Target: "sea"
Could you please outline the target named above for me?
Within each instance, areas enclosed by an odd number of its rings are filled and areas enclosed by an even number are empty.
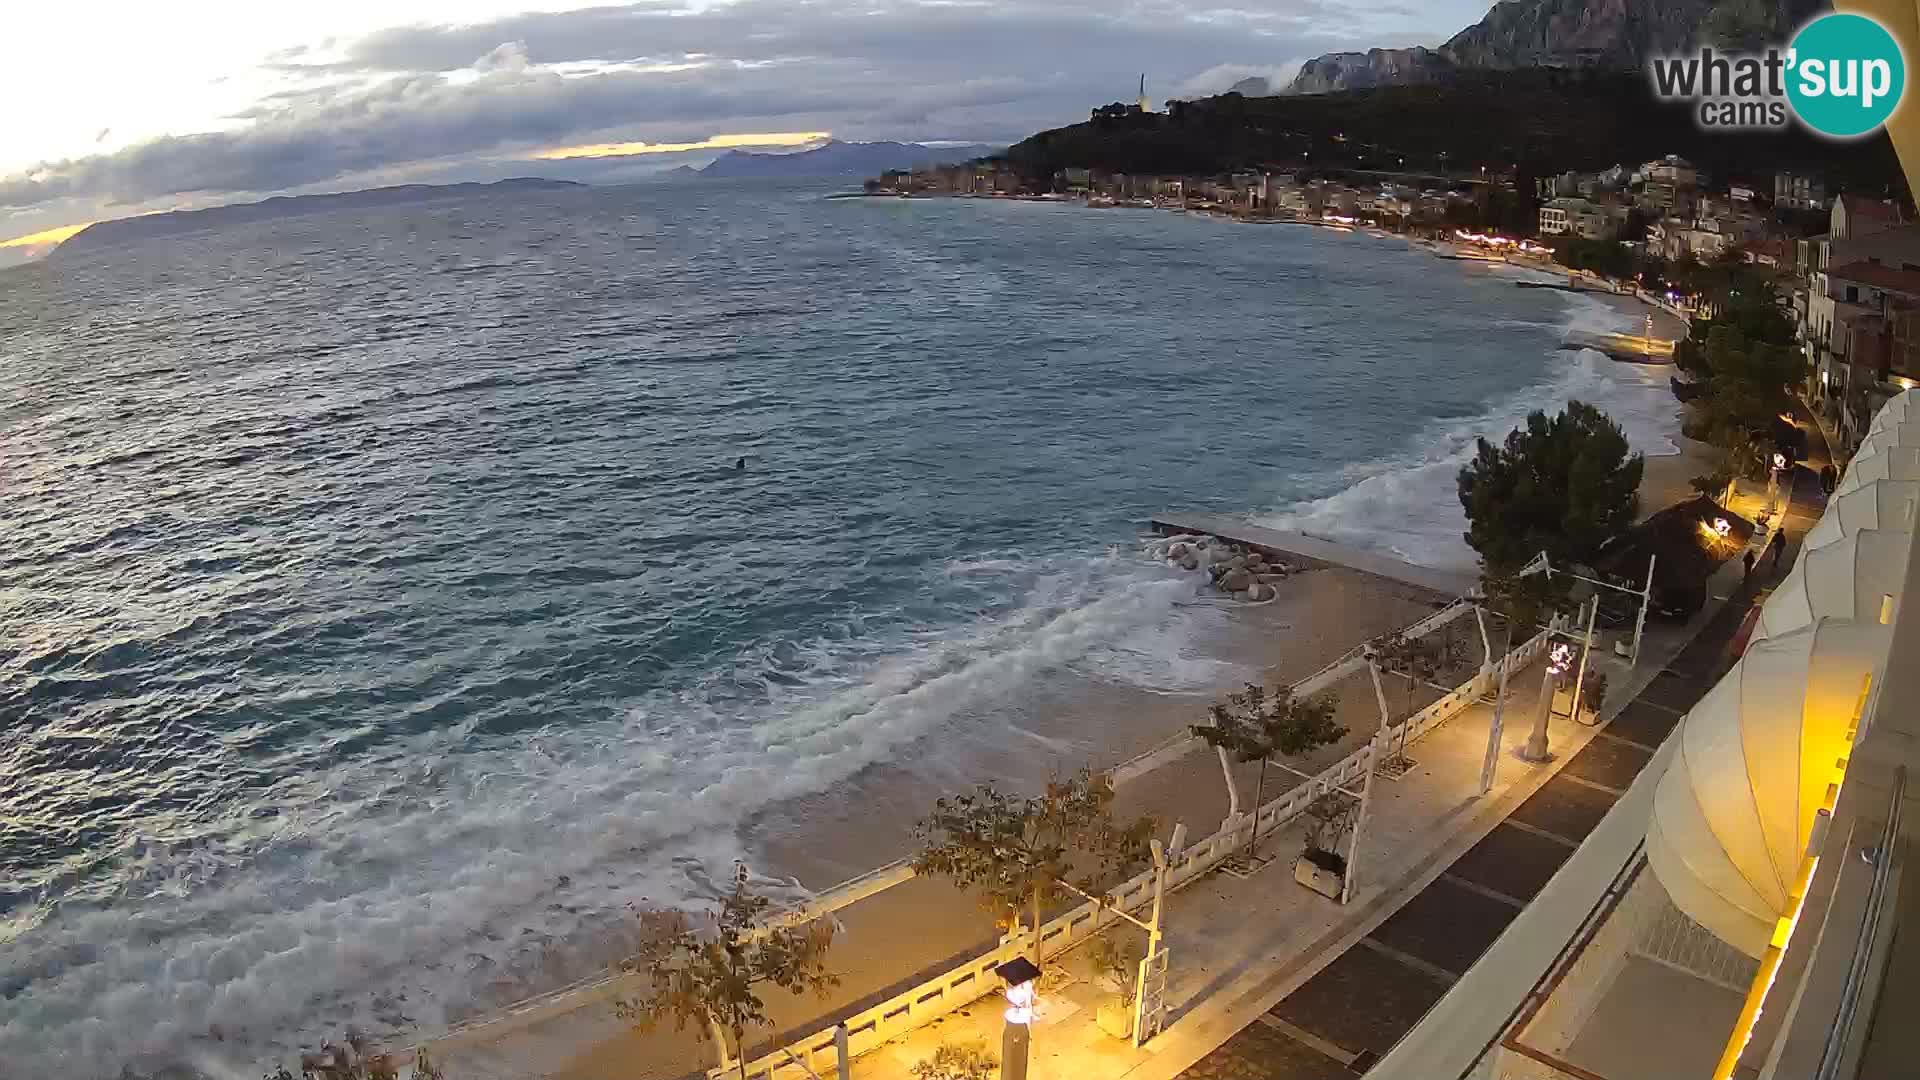
[[[1454,480],[1475,442],[1575,397],[1601,406],[1646,454],[1674,452],[1675,408],[1661,373],[1558,347],[1567,330],[1632,329],[1637,317],[1578,294],[1515,288],[1530,271],[1440,259],[1395,238],[1298,226],[1254,226],[1188,214],[998,200],[829,198],[833,184],[711,181],[497,194],[234,226],[0,271],[0,1078],[183,1071],[253,1080],[259,1063],[348,1025],[400,1040],[545,986],[522,960],[528,946],[589,936],[629,900],[696,901],[737,858],[755,865],[752,824],[886,763],[935,758],[954,776],[1032,681],[1061,670],[1159,693],[1195,692],[1220,681],[1195,577],[1143,556],[1147,517],[1172,508],[1239,515],[1436,566],[1471,567]]]

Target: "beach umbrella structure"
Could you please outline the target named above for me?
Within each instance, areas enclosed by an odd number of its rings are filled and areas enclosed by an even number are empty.
[[[1887,446],[1872,454],[1855,457],[1850,463],[1835,489],[1835,494],[1842,494],[1880,480],[1920,481],[1920,446]]]
[[[1881,480],[1836,494],[1830,498],[1823,516],[1803,537],[1803,551],[1815,550],[1837,542],[1861,530],[1870,529],[1911,532],[1920,508],[1920,482]]]
[[[1676,907],[1727,944],[1757,959],[1765,953],[1782,921],[1795,910],[1810,873],[1809,844],[1822,812],[1831,813],[1865,690],[1887,652],[1890,628],[1873,623],[1825,619],[1756,643],[1684,718],[1677,753],[1659,782],[1646,835],[1648,864]]]
[[[1827,617],[1877,623],[1890,621],[1892,600],[1902,589],[1912,537],[1911,532],[1865,529],[1818,549],[1805,551],[1762,607],[1748,644],[1787,634]]]

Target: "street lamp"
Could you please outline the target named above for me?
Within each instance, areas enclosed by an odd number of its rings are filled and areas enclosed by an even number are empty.
[[[1570,642],[1555,641],[1550,646],[1535,718],[1534,728],[1519,755],[1523,760],[1535,763],[1543,763],[1553,760],[1548,745],[1548,727],[1555,682],[1571,666],[1573,659],[1573,648]]]
[[[1008,1004],[1004,1014],[1001,1080],[1025,1080],[1027,1075],[1030,1041],[1030,1026],[1037,1000],[1036,982],[1041,973],[1039,967],[1023,955],[993,968],[1005,985],[1004,994]]]

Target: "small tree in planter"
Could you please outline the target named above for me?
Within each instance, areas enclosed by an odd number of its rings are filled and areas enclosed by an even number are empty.
[[[1234,694],[1210,707],[1211,724],[1190,726],[1191,731],[1210,745],[1228,753],[1241,763],[1260,763],[1252,812],[1254,819],[1247,847],[1247,858],[1251,861],[1258,838],[1258,819],[1268,762],[1272,756],[1295,757],[1340,740],[1348,730],[1334,722],[1336,706],[1330,697],[1298,698],[1289,686],[1269,695],[1260,685],[1248,684],[1243,692]]]
[[[1582,688],[1582,706],[1593,713],[1597,718],[1600,713],[1607,687],[1607,676],[1605,672],[1594,667],[1589,667]]]
[[[1042,962],[1041,909],[1060,894],[1062,881],[1074,880],[1081,889],[1098,897],[1128,871],[1146,862],[1156,821],[1145,816],[1123,826],[1112,817],[1113,788],[1110,778],[1085,767],[1069,778],[1050,780],[1041,796],[1018,798],[981,784],[973,793],[938,799],[933,813],[915,827],[921,850],[913,862],[917,873],[949,877],[958,887],[975,893],[983,907],[1000,915],[1008,929],[1018,928],[1023,907],[1032,911],[1031,960]],[[1071,879],[1076,853],[1089,869],[1077,879]]]
[[[1305,812],[1308,823],[1307,836],[1303,856],[1317,866],[1337,874],[1345,874],[1346,858],[1339,851],[1341,841],[1353,827],[1359,810],[1359,800],[1343,792],[1331,790],[1310,803]]]
[[[679,1031],[692,1024],[702,1042],[712,1033],[720,1037],[723,1058],[728,1035],[741,1078],[746,1077],[745,1038],[748,1029],[771,1025],[759,991],[769,985],[797,995],[811,991],[822,997],[840,981],[826,969],[824,960],[834,933],[832,924],[822,919],[795,926],[777,925],[770,917],[772,900],[751,890],[745,866],[739,866],[732,889],[720,900],[720,906],[699,922],[679,909],[635,907],[634,912],[640,924],[640,946],[633,955],[613,965],[616,973],[640,975],[647,987],[639,997],[616,999],[616,1014],[646,1031],[670,1016]]]
[[[1335,790],[1326,792],[1309,804],[1305,812],[1308,824],[1306,843],[1301,856],[1294,864],[1295,881],[1330,899],[1340,901],[1345,894],[1349,860],[1340,851],[1341,841],[1355,826],[1360,808],[1360,800],[1342,791]]]
[[[1137,977],[1144,950],[1137,931],[1130,927],[1120,926],[1094,938],[1088,945],[1088,957],[1096,978],[1113,984],[1114,998],[1102,1004],[1097,1013],[1098,1026],[1117,1038],[1129,1038],[1132,1034],[1133,1009],[1137,990]]]
[[[933,1055],[914,1064],[911,1070],[917,1080],[992,1080],[999,1067],[999,1063],[982,1042],[960,1044],[944,1043],[937,1048]]]

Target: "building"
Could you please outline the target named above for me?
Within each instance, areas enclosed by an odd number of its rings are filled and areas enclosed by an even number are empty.
[[[1901,223],[1899,211],[1893,204],[1844,194],[1832,201],[1827,234],[1797,242],[1795,263],[1797,277],[1791,305],[1808,372],[1808,394],[1847,446],[1862,437],[1875,400],[1886,384],[1878,376],[1879,365],[1872,359],[1857,371],[1849,352],[1857,330],[1865,330],[1872,341],[1874,319],[1859,303],[1848,301],[1849,287],[1858,298],[1863,281],[1834,282],[1831,268],[1868,264],[1894,270],[1920,269],[1920,225]]]
[[[1615,231],[1615,223],[1603,209],[1590,201],[1578,198],[1556,198],[1539,207],[1537,227],[1541,236],[1561,236],[1568,235],[1597,240],[1611,239]]]
[[[1920,823],[1920,614],[1905,607],[1908,594],[1920,598],[1915,526],[1920,497],[1920,389],[1891,394],[1871,415],[1861,442],[1803,541],[1791,571],[1762,603],[1737,660],[1711,655],[1652,674],[1643,695],[1612,721],[1640,767],[1613,787],[1618,799],[1580,821],[1551,877],[1515,914],[1501,914],[1489,947],[1366,1073],[1373,1080],[1884,1080],[1920,1075]],[[1845,245],[1875,242],[1885,251],[1909,225],[1861,236],[1850,213],[1844,233],[1800,248],[1844,304],[1907,296],[1920,267],[1841,254]],[[1920,187],[1920,116],[1889,125],[1911,185]]]
[[[1827,195],[1823,181],[1805,174],[1787,172],[1775,173],[1774,182],[1774,203],[1776,207],[1798,210],[1814,210],[1825,209],[1827,205]]]

